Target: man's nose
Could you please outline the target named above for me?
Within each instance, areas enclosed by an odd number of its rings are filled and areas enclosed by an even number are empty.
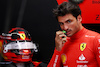
[[[64,24],[64,28],[63,26],[64,30],[66,30],[68,29],[68,25]]]

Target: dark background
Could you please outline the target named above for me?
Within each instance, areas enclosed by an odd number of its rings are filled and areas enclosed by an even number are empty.
[[[52,12],[53,8],[56,8],[57,4],[56,0],[0,0],[0,33],[4,32],[8,32],[11,28],[17,27],[21,27],[25,29],[31,34],[32,38],[32,39],[34,42],[39,44],[39,50],[38,54],[34,55],[34,58],[32,59],[37,58],[34,60],[39,60],[44,62],[47,63],[48,63],[52,56],[54,48],[54,44],[55,32],[60,29],[60,28],[55,18],[54,17]],[[91,30],[93,30],[100,33],[100,24],[84,24],[82,25]]]

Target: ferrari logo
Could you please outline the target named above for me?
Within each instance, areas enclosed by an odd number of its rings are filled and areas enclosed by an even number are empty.
[[[67,59],[65,54],[63,54],[61,55],[62,63],[65,63]]]
[[[80,48],[81,52],[82,51],[86,48],[86,43],[81,43]]]
[[[25,34],[21,33],[23,34],[20,34],[21,39],[23,39],[23,41],[26,37]]]

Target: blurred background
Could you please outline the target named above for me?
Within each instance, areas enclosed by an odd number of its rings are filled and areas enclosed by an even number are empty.
[[[64,1],[70,1],[78,4],[80,7],[82,11],[83,22],[82,22],[84,27],[85,26],[86,28],[100,33],[100,0],[76,0],[78,1],[74,0],[0,0],[0,34],[4,32],[6,33],[7,32],[12,28],[19,27],[21,27],[25,29],[31,34],[33,42],[37,43],[39,46],[39,51],[36,55],[35,54],[33,59],[45,62],[46,63],[48,63],[50,60],[52,56],[54,50],[55,44],[54,46],[55,33],[56,31],[60,29],[60,28],[57,21],[56,20],[52,12],[53,9],[57,7],[56,6],[60,4]],[[79,2],[80,1],[82,2]]]

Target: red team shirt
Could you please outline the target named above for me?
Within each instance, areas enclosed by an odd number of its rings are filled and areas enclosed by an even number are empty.
[[[57,51],[55,48],[54,53],[50,61],[50,62],[47,67],[100,67],[100,34],[86,29],[84,27],[83,29],[79,31],[79,32],[68,38],[67,37],[67,41],[64,45],[61,51]]]

